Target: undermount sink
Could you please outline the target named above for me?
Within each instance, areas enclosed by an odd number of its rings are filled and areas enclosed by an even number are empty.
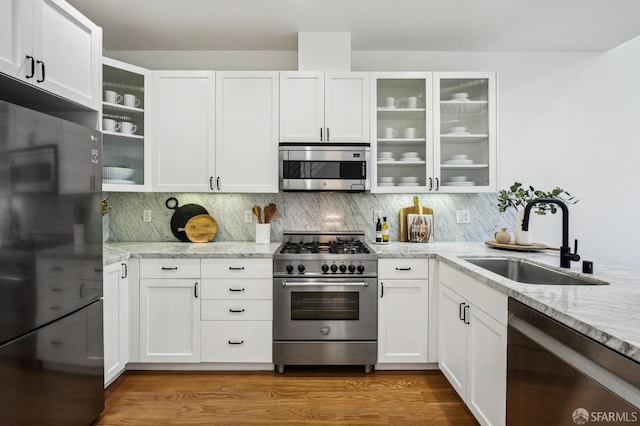
[[[522,259],[499,257],[460,257],[464,260],[492,272],[514,281],[527,284],[550,285],[607,285],[610,283],[589,277],[580,277],[558,270]]]

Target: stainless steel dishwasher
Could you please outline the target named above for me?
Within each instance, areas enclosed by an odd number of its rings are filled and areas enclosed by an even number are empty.
[[[507,372],[507,425],[553,425],[600,424],[640,424],[640,364],[629,358],[575,331],[510,297],[509,304]]]

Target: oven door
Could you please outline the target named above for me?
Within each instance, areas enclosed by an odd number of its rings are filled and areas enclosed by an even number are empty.
[[[286,191],[323,190],[363,191],[370,189],[368,174],[368,166],[370,158],[370,148],[366,147],[320,146],[281,146],[279,151],[280,165],[280,188]]]
[[[304,278],[274,278],[274,328],[274,341],[287,341],[362,340],[377,340],[377,290],[375,278],[347,279],[338,278],[332,279]]]

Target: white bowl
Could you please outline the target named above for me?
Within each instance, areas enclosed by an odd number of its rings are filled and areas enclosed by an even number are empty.
[[[467,130],[467,128],[463,126],[458,126],[460,127],[452,127],[450,131],[453,133],[465,133]]]
[[[419,152],[406,152],[403,154],[403,158],[418,158],[419,154]]]
[[[454,176],[450,177],[450,182],[464,182],[467,180],[467,176]]]
[[[394,179],[394,177],[379,177],[379,182],[382,183],[393,183]]]
[[[464,100],[468,99],[469,95],[468,93],[464,92],[460,92],[452,94],[452,99],[457,100]]]
[[[103,169],[103,178],[113,180],[127,180],[131,178],[134,173],[134,169],[123,167],[118,167],[104,166]]]
[[[418,181],[418,177],[416,176],[406,176],[400,178],[401,183],[417,183]]]
[[[458,161],[462,160],[466,160],[468,159],[468,155],[464,154],[456,154],[450,156],[450,160]]]
[[[391,152],[378,152],[378,158],[392,158],[393,153]]]

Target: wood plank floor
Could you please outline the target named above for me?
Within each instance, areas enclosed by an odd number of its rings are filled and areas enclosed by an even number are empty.
[[[332,425],[477,425],[475,419],[439,371],[418,371],[412,372],[378,371],[366,376],[360,367],[291,367],[282,375],[272,372],[127,372],[106,390],[105,410],[95,425]]]

